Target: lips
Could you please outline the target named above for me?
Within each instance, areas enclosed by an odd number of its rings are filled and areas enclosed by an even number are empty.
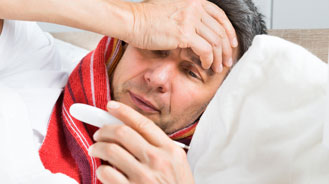
[[[161,111],[155,107],[152,103],[145,99],[140,96],[137,95],[131,92],[129,92],[129,94],[134,104],[140,109],[147,113],[158,113]]]

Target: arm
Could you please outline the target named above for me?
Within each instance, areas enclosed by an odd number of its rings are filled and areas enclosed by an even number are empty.
[[[118,38],[127,42],[132,45],[143,49],[158,50],[170,50],[178,48],[191,48],[200,58],[203,67],[207,70],[211,66],[214,71],[219,72],[222,70],[222,63],[229,67],[232,65],[232,47],[237,47],[236,35],[233,27],[226,15],[218,6],[206,0],[150,0],[139,3],[129,2],[121,0],[72,0],[68,1],[64,0],[0,0],[0,18],[40,21],[55,23],[83,29]]]
[[[124,30],[130,30],[133,19],[130,7],[130,3],[116,0],[108,0],[104,1],[98,0],[73,0],[69,1],[63,0],[0,0],[0,18],[5,19],[14,19],[21,20],[38,21],[54,23],[73,27],[95,32],[105,35],[110,35],[122,39],[120,32]]]

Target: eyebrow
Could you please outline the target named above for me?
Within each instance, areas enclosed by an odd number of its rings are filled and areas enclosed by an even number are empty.
[[[150,52],[152,52],[157,55],[162,56],[168,56],[170,52],[170,50],[153,50]]]
[[[211,66],[209,69],[205,69],[202,67],[200,58],[190,49],[187,49],[187,55],[192,62],[197,65],[203,70],[207,72],[206,73],[210,76],[214,75],[214,71],[211,68]]]

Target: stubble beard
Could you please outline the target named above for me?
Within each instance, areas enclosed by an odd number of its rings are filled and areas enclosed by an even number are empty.
[[[201,115],[205,109],[209,102],[209,101],[201,105],[197,106],[185,113],[180,115],[181,116],[172,116],[170,107],[167,107],[170,105],[167,105],[161,104],[161,112],[158,117],[157,119],[151,118],[150,118],[141,110],[137,108],[133,108],[137,111],[151,120],[167,134],[170,134],[175,132],[178,130],[183,128],[196,121]],[[138,85],[134,84],[130,81],[125,81],[122,86],[118,88],[112,88],[112,95],[113,99],[120,102],[124,102],[123,98],[129,98],[129,94],[128,94],[130,90],[139,92],[139,93],[147,96],[153,98],[153,100],[158,102],[160,101],[155,99],[157,99],[154,94],[155,92],[151,89],[146,89],[141,86],[143,85]],[[180,125],[182,121],[184,125],[184,126],[176,128],[172,128],[176,123],[180,123]]]

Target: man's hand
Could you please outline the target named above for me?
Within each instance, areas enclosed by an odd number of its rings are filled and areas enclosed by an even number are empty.
[[[101,182],[115,184],[131,183],[138,184],[192,184],[194,183],[192,174],[187,161],[186,153],[179,147],[157,126],[153,122],[134,110],[130,107],[118,102],[110,101],[108,107],[108,111],[113,115],[127,124],[125,125],[107,125],[98,130],[94,136],[96,143],[90,147],[89,152],[90,155],[109,162],[112,166],[106,165],[100,166],[97,171],[97,176]]]
[[[237,47],[238,44],[235,31],[231,23],[224,12],[216,5],[206,0],[147,0],[141,3],[133,3],[132,6],[134,21],[132,31],[125,40],[136,47],[153,50],[169,50],[179,48],[191,48],[200,58],[203,68],[207,69],[211,66],[216,73],[222,70],[222,63],[229,67],[232,65],[232,48]]]
[[[234,28],[225,14],[218,6],[206,0],[146,0],[140,3],[123,1],[124,0],[103,0],[99,1],[91,0],[77,0],[73,1],[61,0],[33,0],[29,1],[21,0],[0,0],[0,19],[13,19],[39,21],[55,23],[83,29],[118,38],[140,48],[155,50],[170,50],[178,48],[191,48],[200,58],[203,68],[207,69],[211,67],[215,72],[220,72],[223,67],[222,63],[229,67],[232,65],[232,49],[238,45]]]

